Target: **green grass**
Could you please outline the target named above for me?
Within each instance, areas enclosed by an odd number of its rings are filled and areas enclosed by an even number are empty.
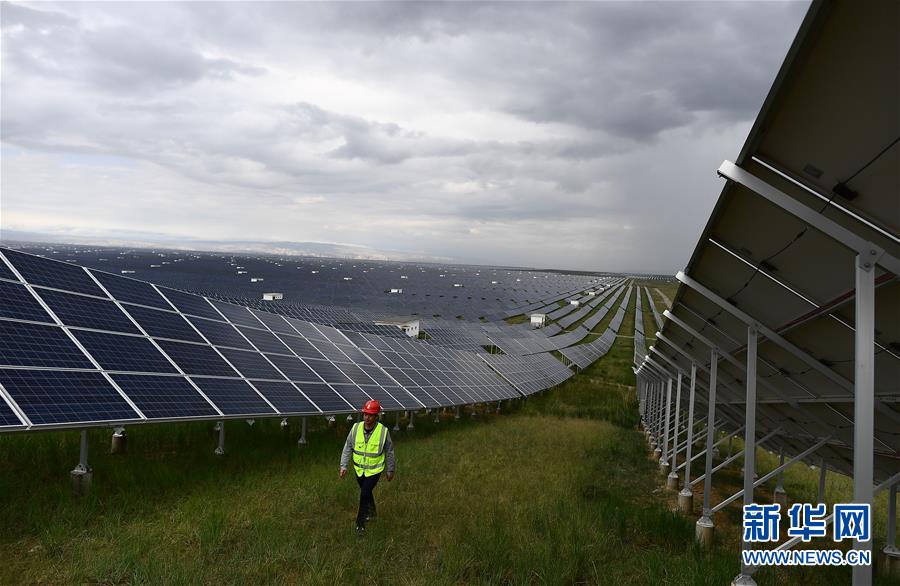
[[[518,315],[509,317],[504,320],[507,324],[511,325],[515,325],[528,322],[531,318],[527,315],[523,314]]]
[[[457,421],[446,415],[438,425],[425,416],[416,418],[416,430],[393,433],[398,459],[398,477],[391,483],[381,482],[376,492],[380,515],[361,542],[351,533],[358,491],[353,480],[336,478],[339,453],[350,424],[342,419],[330,428],[322,418],[310,418],[309,446],[297,449],[297,424],[282,431],[277,420],[226,423],[226,456],[213,456],[216,439],[211,422],[130,427],[128,455],[108,455],[109,430],[97,429],[89,432],[95,486],[86,496],[76,496],[68,485],[68,473],[78,458],[78,432],[0,435],[0,584],[36,583],[251,584],[313,583],[488,584],[727,584],[737,573],[737,545],[725,522],[735,511],[723,513],[721,544],[707,553],[693,545],[694,519],[673,512],[672,496],[660,488],[661,480],[640,429],[631,363],[632,339],[618,338],[607,356],[557,388],[523,400],[504,404],[501,415],[483,413]],[[763,570],[757,577],[760,584],[845,584],[850,577],[846,569]],[[789,470],[786,487],[794,498],[808,497],[816,476],[802,465]],[[738,463],[716,477],[725,491],[739,482]],[[633,303],[621,327],[625,333],[633,326]],[[761,454],[760,469],[771,465],[771,455]],[[831,484],[850,481],[832,474]],[[878,584],[898,584],[879,577]]]

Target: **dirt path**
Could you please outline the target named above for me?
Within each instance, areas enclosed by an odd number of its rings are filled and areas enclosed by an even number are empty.
[[[662,298],[666,304],[667,308],[671,309],[672,305],[671,300],[658,288],[654,288],[654,289]]]

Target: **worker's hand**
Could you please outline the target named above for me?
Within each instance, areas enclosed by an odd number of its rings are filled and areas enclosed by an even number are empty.
[[[343,468],[340,469],[339,478],[341,479],[345,478],[345,477],[347,473],[347,469]]]
[[[392,472],[387,472],[386,476],[388,481],[392,481],[394,477],[394,473]]]

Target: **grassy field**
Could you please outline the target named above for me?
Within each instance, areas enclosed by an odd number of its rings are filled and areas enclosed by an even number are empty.
[[[310,445],[298,450],[296,421],[290,430],[280,430],[277,420],[227,423],[225,457],[213,456],[217,436],[209,423],[135,427],[129,431],[129,455],[108,455],[109,430],[93,430],[89,435],[95,486],[79,498],[69,489],[68,473],[78,458],[78,432],[0,436],[0,584],[47,583],[244,584],[248,583],[555,584],[726,584],[738,573],[736,535],[723,529],[719,545],[707,553],[693,545],[694,519],[674,512],[673,495],[665,491],[639,426],[631,363],[633,340],[621,337],[604,358],[554,390],[503,406],[502,412],[432,422],[430,417],[416,417],[416,430],[395,432],[399,473],[393,483],[382,481],[376,492],[380,516],[361,541],[352,532],[358,490],[353,480],[337,480],[338,458],[349,424],[342,420],[330,428],[322,418],[310,419]],[[850,578],[847,569],[805,569],[759,573],[759,584],[846,584]],[[786,485],[793,498],[808,497],[816,478],[804,465],[790,470]],[[740,481],[738,463],[716,477],[725,493]],[[633,302],[620,331],[630,334],[634,320]],[[735,520],[733,510],[717,519],[724,529]],[[761,456],[761,468],[772,465],[772,456]],[[832,475],[831,487],[849,480]],[[879,577],[879,584],[898,584]]]

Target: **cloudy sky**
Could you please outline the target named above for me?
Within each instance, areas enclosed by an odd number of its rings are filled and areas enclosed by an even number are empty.
[[[3,230],[140,241],[229,240],[336,242],[474,263],[672,273],[685,265],[722,186],[714,172],[723,159],[736,156],[806,11],[807,2],[351,3],[2,3],[2,182],[0,224]]]

